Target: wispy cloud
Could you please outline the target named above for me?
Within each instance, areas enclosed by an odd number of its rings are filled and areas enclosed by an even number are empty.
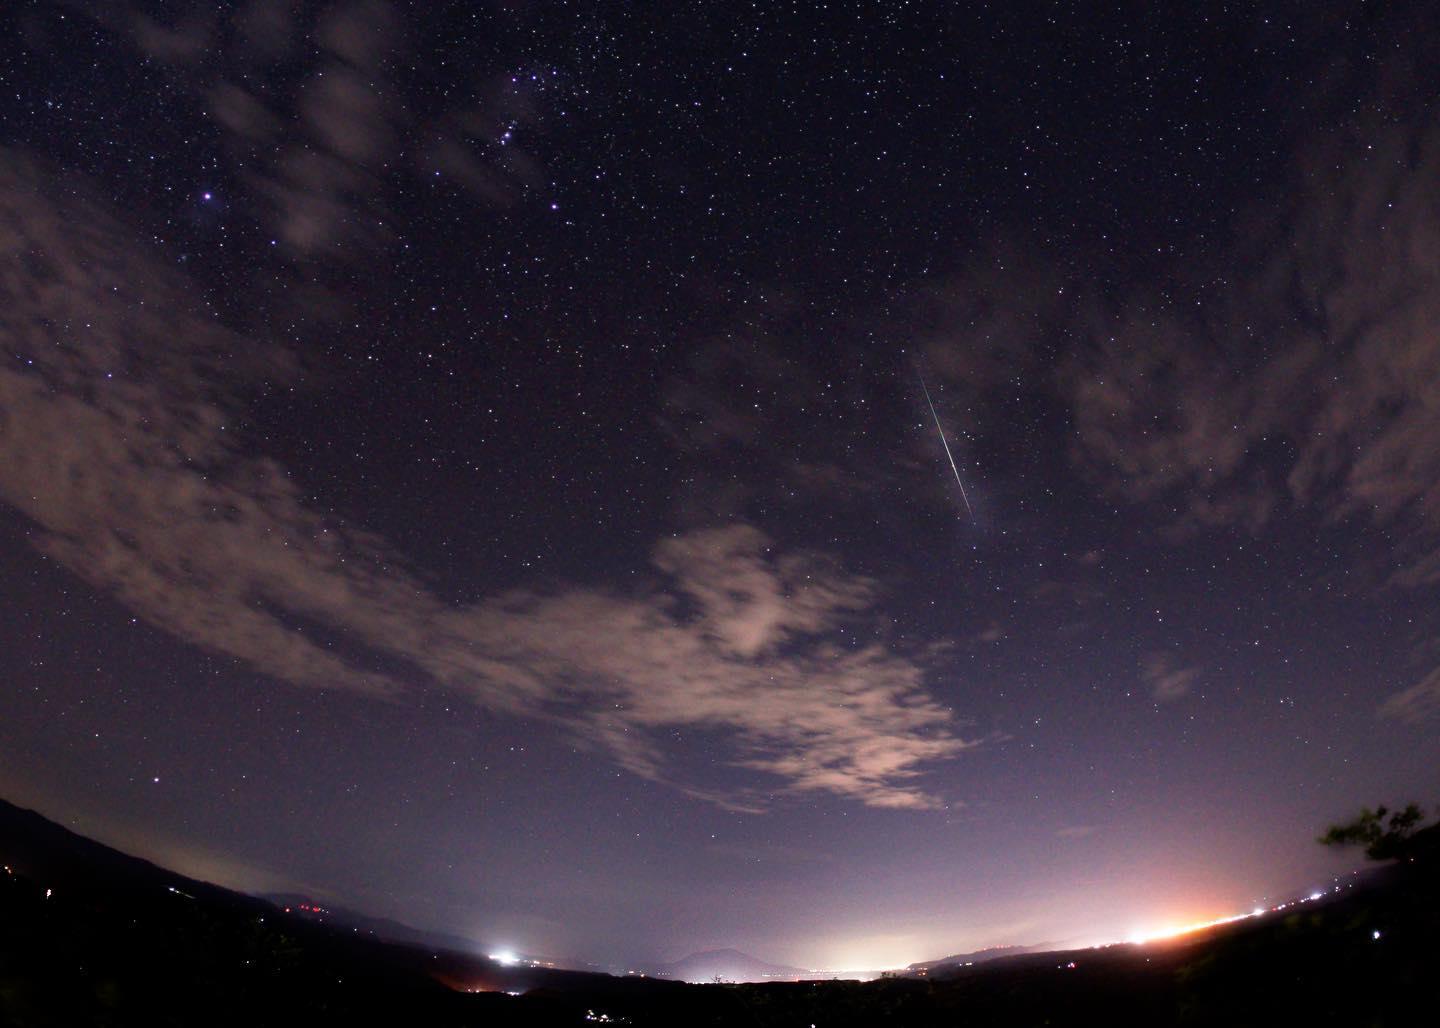
[[[1183,535],[1222,525],[1256,532],[1277,530],[1282,516],[1306,513],[1319,522],[1379,528],[1393,545],[1376,550],[1367,576],[1396,588],[1432,590],[1440,583],[1440,302],[1440,137],[1427,108],[1393,83],[1371,99],[1375,114],[1349,119],[1297,158],[1290,202],[1281,216],[1243,220],[1234,246],[1186,266],[1160,289],[1119,302],[1091,304],[1076,334],[1090,339],[1057,376],[1075,414],[1075,462],[1105,491],[1128,500],[1154,502],[1178,513],[1170,531]],[[1380,706],[1382,715],[1415,717],[1440,710],[1440,679],[1433,673]]]
[[[1142,659],[1140,667],[1141,677],[1159,704],[1177,700],[1188,694],[1203,672],[1199,666],[1178,666],[1170,655],[1160,652],[1147,655]]]
[[[410,53],[422,26],[389,0],[347,0],[312,6],[273,0],[254,0],[217,14],[214,5],[178,5],[165,22],[124,2],[90,10],[149,62],[169,70],[186,92],[201,98],[241,184],[268,213],[266,226],[291,258],[344,259],[393,236],[393,201],[420,180],[458,186],[486,205],[506,207],[544,179],[529,133],[542,106],[541,94],[553,86],[550,72],[495,64],[477,67],[469,89],[452,101],[421,106]]]
[[[1406,721],[1415,722],[1440,714],[1440,667],[1425,675],[1420,681],[1388,698],[1379,709],[1380,716]]]
[[[991,621],[986,627],[974,636],[974,642],[991,644],[999,642],[1007,637],[1004,627],[997,621]]]
[[[319,513],[278,463],[248,454],[229,417],[234,396],[259,376],[284,375],[284,358],[230,332],[194,301],[187,281],[147,253],[100,205],[76,199],[74,183],[59,189],[21,158],[0,157],[0,224],[6,257],[0,276],[0,329],[9,346],[0,373],[0,498],[35,523],[34,544],[97,588],[189,643],[243,660],[269,676],[298,685],[350,690],[401,703],[416,687],[451,689],[488,710],[547,720],[632,771],[732,807],[760,809],[776,794],[828,794],[879,807],[925,809],[941,801],[921,784],[926,768],[971,746],[953,713],[927,693],[921,661],[876,644],[852,646],[837,629],[872,617],[878,586],[820,553],[782,551],[756,527],[736,522],[661,539],[626,591],[582,585],[498,594],[466,607],[446,603],[380,538]],[[676,728],[701,730],[720,740],[724,763],[747,774],[744,787],[683,778],[669,740]]]

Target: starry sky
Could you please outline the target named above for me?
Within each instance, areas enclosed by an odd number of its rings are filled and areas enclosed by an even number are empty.
[[[0,13],[0,796],[190,874],[253,891],[288,891],[523,952],[617,968],[723,945],[804,967],[879,968],[994,944],[1104,941],[1291,898],[1354,865],[1312,840],[1362,803],[1440,800],[1440,122],[1427,56],[1439,42],[1424,4],[768,4],[20,1]]]

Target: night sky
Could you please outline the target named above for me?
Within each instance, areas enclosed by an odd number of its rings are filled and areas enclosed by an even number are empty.
[[[620,967],[725,945],[804,967],[879,968],[994,944],[1111,941],[1303,894],[1354,865],[1313,838],[1364,803],[1440,800],[1440,127],[1431,5],[1297,4],[321,3],[15,3],[0,26],[0,796],[184,872],[255,892],[288,891],[526,953]]]

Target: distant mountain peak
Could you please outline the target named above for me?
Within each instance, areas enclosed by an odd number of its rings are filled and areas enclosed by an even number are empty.
[[[655,976],[697,983],[711,982],[717,979],[732,982],[756,982],[794,980],[811,974],[806,969],[785,965],[774,964],[761,960],[734,948],[721,948],[692,953],[674,962],[662,965],[654,970]]]
[[[943,968],[951,968],[968,964],[978,964],[1013,956],[1019,956],[1048,951],[1055,947],[1051,942],[1031,945],[1003,945],[988,947],[975,951],[952,955],[933,960],[921,961],[908,965],[906,970],[912,972],[933,970]]]

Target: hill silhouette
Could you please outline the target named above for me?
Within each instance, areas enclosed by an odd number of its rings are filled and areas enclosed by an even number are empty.
[[[796,980],[814,976],[812,972],[794,966],[771,964],[732,948],[692,953],[681,959],[654,969],[654,976],[694,983],[711,983],[717,979],[733,983]]]
[[[911,973],[929,974],[940,973],[966,966],[977,965],[1009,957],[1052,951],[1056,947],[1047,943],[1031,945],[1009,945],[990,947],[975,951],[909,964],[906,970]]]
[[[319,901],[310,896],[293,893],[265,894],[261,898],[286,913],[371,936],[385,941],[463,953],[480,951],[482,947],[476,941],[460,936],[420,929],[392,919],[372,916],[345,907]]]
[[[1439,832],[1427,829],[1412,858],[1331,899],[1161,942],[1061,952],[1012,953],[928,968],[927,977],[903,976],[874,981],[705,985],[530,967],[506,967],[474,954],[382,940],[347,927],[285,914],[280,906],[185,877],[87,840],[31,812],[0,803],[0,1023],[7,1026],[353,1025],[748,1025],[904,1026],[977,1025],[1407,1025],[1425,1022],[1415,1012],[1431,1007],[1428,988],[1440,954],[1440,876],[1431,855]]]

